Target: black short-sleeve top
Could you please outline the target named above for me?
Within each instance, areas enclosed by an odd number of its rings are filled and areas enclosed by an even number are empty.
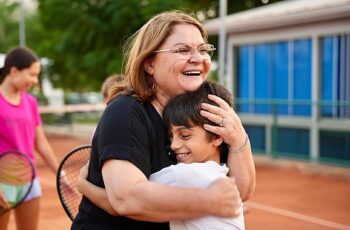
[[[101,187],[105,187],[102,176],[101,170],[103,162],[110,159],[115,159],[126,160],[132,163],[144,173],[147,178],[153,173],[176,162],[175,157],[169,153],[169,141],[166,128],[161,117],[150,103],[141,102],[130,96],[119,96],[108,104],[99,122],[92,141],[92,149],[89,169],[88,180],[94,184]],[[77,217],[75,218],[71,229],[111,229],[115,230],[120,229],[169,229],[168,223],[153,223],[133,220],[125,217],[116,217],[112,216],[92,203],[85,197],[83,197]]]

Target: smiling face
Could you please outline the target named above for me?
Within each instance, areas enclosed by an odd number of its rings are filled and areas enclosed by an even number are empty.
[[[213,136],[209,137],[207,132],[203,128],[199,126],[195,126],[188,128],[184,126],[179,126],[171,125],[170,135],[171,141],[171,148],[176,155],[177,161],[183,163],[192,163],[196,162],[201,163],[211,160],[220,163],[220,149],[219,147],[223,141],[222,137],[217,136]]]
[[[145,63],[145,68],[154,80],[157,86],[157,97],[162,97],[168,100],[173,97],[182,93],[196,90],[208,76],[211,65],[211,59],[204,59],[202,55],[196,51],[186,60],[184,60],[180,53],[168,52],[164,52],[156,53],[154,57]],[[159,50],[176,48],[185,45],[196,48],[206,43],[205,42],[199,30],[196,26],[189,24],[178,24],[173,27],[172,33],[159,48]]]
[[[14,87],[17,91],[27,91],[31,89],[34,85],[38,84],[38,77],[40,73],[41,67],[40,62],[35,62],[28,68],[24,68],[26,69],[19,70],[14,67],[12,67],[11,74]]]

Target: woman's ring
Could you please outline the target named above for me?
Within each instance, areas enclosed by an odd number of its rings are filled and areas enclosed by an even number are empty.
[[[218,126],[223,127],[224,123],[224,118],[221,118],[220,123],[219,121]]]

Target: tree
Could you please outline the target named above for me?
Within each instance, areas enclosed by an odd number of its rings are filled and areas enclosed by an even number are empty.
[[[52,60],[52,65],[50,69],[50,75],[54,85],[78,91],[99,89],[102,82],[109,75],[122,72],[122,46],[127,37],[134,33],[150,18],[157,13],[167,10],[178,9],[188,12],[195,12],[197,17],[201,20],[217,16],[218,5],[216,0],[135,0],[122,1],[110,0],[38,0],[39,6],[39,15],[38,19],[33,18],[33,22],[40,20],[40,26],[34,26],[33,40],[27,41],[41,56],[45,56]],[[235,10],[240,10],[247,7],[247,1],[251,8],[263,3],[258,0],[245,0],[243,1],[229,1],[229,13]]]
[[[18,21],[15,17],[14,13],[17,7],[17,3],[11,3],[7,0],[0,0],[0,42],[0,53],[4,53],[8,52],[9,49],[17,45],[18,43]]]
[[[37,48],[42,54],[53,60],[53,65],[51,69],[54,84],[76,90],[99,89],[100,85],[104,78],[111,74],[120,72],[122,68],[122,45],[126,38],[128,37],[138,29],[152,16],[160,11],[179,8],[179,1],[174,1],[152,0],[146,1],[134,0],[124,1],[102,0],[53,0],[47,1],[43,0],[39,0],[39,9],[41,21],[43,26],[46,30],[46,35],[42,37],[40,47]]]

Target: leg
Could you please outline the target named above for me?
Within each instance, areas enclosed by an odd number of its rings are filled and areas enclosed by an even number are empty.
[[[40,204],[40,198],[38,197],[31,200],[25,202],[21,204],[15,208],[15,213],[17,230],[36,230],[38,225],[39,214]]]
[[[7,211],[7,212],[1,215],[0,218],[0,230],[5,230],[7,229],[10,217],[11,211]]]

